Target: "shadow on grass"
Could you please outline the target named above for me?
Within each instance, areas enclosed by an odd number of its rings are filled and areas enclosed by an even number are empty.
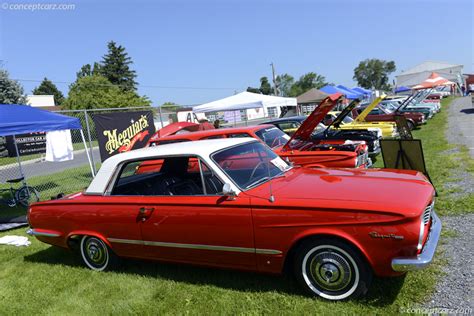
[[[288,276],[270,275],[247,272],[209,268],[187,265],[166,263],[142,260],[122,259],[120,267],[111,273],[117,273],[142,276],[152,278],[169,280],[194,285],[210,285],[243,292],[278,292],[293,295],[306,296],[294,279]],[[366,297],[358,299],[357,302],[377,307],[381,307],[392,304],[403,286],[405,276],[393,278],[375,278]],[[27,262],[58,265],[64,265],[72,267],[83,267],[81,259],[70,251],[56,247],[50,247],[46,249],[24,257]]]

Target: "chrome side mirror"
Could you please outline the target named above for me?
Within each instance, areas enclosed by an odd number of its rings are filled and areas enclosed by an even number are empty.
[[[237,195],[235,191],[234,191],[229,183],[225,183],[223,186],[222,192],[224,196],[226,196],[232,199],[234,199],[236,196]]]

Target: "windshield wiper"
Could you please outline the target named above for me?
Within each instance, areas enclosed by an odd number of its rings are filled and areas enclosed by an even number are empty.
[[[262,178],[261,178],[257,180],[246,186],[246,190],[247,189],[256,185],[260,183],[269,179],[271,178],[267,176]]]

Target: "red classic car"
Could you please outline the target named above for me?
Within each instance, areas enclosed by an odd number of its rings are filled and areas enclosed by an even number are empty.
[[[348,299],[366,293],[373,276],[396,276],[408,271],[425,267],[433,259],[442,224],[434,211],[433,187],[421,173],[413,171],[368,169],[320,169],[293,167],[260,142],[249,138],[235,138],[171,144],[137,150],[116,155],[106,160],[86,191],[54,200],[35,203],[28,209],[29,233],[43,242],[77,251],[88,268],[99,271],[113,268],[120,257],[149,259],[278,274],[287,271],[293,271],[295,278],[309,294],[332,300]],[[136,168],[145,162],[161,160],[161,168],[138,174]]]
[[[362,121],[373,122],[373,121],[390,122],[395,122],[396,115],[403,115],[407,121],[407,124],[411,130],[415,129],[417,127],[426,123],[425,115],[423,113],[415,112],[410,112],[394,111],[392,112],[386,108],[382,106],[378,106],[371,111],[368,115],[363,118],[359,118],[359,114],[366,108],[357,108],[352,110],[352,116],[354,119],[357,118]]]
[[[301,125],[291,138],[279,129],[273,125],[264,125],[234,128],[213,129],[204,131],[182,133],[165,137],[158,137],[155,135],[151,138],[148,145],[153,146],[178,142],[193,141],[207,139],[245,137],[252,137],[265,143],[276,153],[281,157],[298,165],[307,166],[351,168],[367,168],[371,163],[368,157],[368,145],[363,141],[353,141],[329,139],[316,140],[311,137],[312,132],[326,114],[335,104],[341,95],[337,94],[329,97],[322,101],[320,105]]]

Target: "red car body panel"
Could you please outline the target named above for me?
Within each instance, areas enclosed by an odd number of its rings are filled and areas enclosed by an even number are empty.
[[[287,142],[283,148],[283,150],[291,150],[290,144],[293,139],[309,140],[314,130],[318,124],[322,122],[325,117],[337,104],[338,100],[342,98],[343,94],[339,93],[334,94],[330,95],[321,102],[313,111],[303,122],[296,132],[292,135],[290,141]]]
[[[406,121],[411,121],[416,126],[422,125],[424,121],[424,116],[422,113],[412,112],[393,112],[395,113],[385,114],[370,114],[366,116],[365,121],[369,122],[376,121],[382,121],[395,122],[395,116],[398,115],[402,115],[408,120]],[[352,111],[352,115],[354,119],[359,115],[359,113],[356,108]]]
[[[423,175],[414,171],[363,169],[312,169],[295,167],[282,176],[241,193],[234,199],[221,196],[118,196],[76,194],[57,200],[34,203],[28,213],[28,219],[31,227],[38,231],[55,235],[54,237],[38,236],[39,240],[56,246],[67,247],[69,238],[78,235],[92,235],[106,241],[116,254],[123,257],[141,258],[271,273],[281,273],[290,250],[294,249],[304,238],[325,235],[344,240],[358,249],[378,276],[390,276],[399,274],[391,269],[390,261],[396,256],[415,256],[422,211],[431,201],[434,191]],[[256,251],[227,251],[200,249],[201,245],[215,245],[237,249],[256,249]],[[401,235],[404,239],[378,238],[372,237],[373,232],[382,235]],[[146,241],[139,244],[113,242],[117,240]],[[185,245],[187,247],[167,247],[167,242]],[[138,212],[143,206],[151,210],[145,214]],[[394,201],[393,196],[394,192],[402,198]],[[274,197],[274,202],[269,201],[270,191]]]
[[[189,132],[193,132],[203,130],[215,129],[213,125],[209,123],[203,123],[181,122],[176,122],[165,126],[157,131],[149,140],[156,140],[162,137],[173,135],[177,133],[182,131]]]

